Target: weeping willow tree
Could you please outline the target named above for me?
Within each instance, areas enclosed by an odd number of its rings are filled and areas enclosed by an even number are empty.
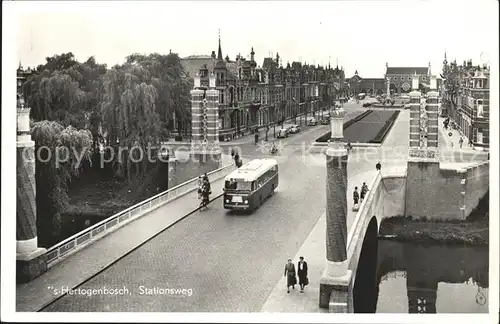
[[[37,227],[41,246],[49,246],[57,241],[61,233],[62,225],[61,216],[68,206],[67,184],[74,176],[78,176],[83,162],[90,159],[90,155],[92,143],[92,133],[88,130],[78,130],[71,126],[65,127],[54,121],[32,122],[32,136],[36,144],[35,148],[37,153],[36,164],[36,187]]]
[[[110,145],[118,144],[126,155],[121,155],[115,159],[115,170],[120,175],[126,174],[128,181],[132,181],[132,158],[137,176],[143,175],[146,171],[148,159],[147,154],[148,144],[159,144],[161,123],[156,104],[158,96],[157,88],[151,83],[158,80],[152,77],[148,70],[142,66],[131,64],[126,64],[122,66],[114,66],[103,78],[103,91],[101,103],[101,114],[103,118],[102,126]]]
[[[190,101],[189,92],[192,88],[193,84],[191,79],[186,77],[184,70],[181,64],[180,58],[177,54],[173,53],[165,55],[154,53],[149,55],[133,54],[126,58],[127,63],[138,65],[146,69],[150,72],[152,79],[151,84],[155,86],[158,95],[156,104],[162,127],[162,137],[168,136],[170,131],[175,130],[180,134],[182,130],[187,130],[190,124],[191,118]]]
[[[99,131],[100,119],[98,104],[101,84],[99,79],[107,72],[106,64],[98,64],[93,57],[82,63],[76,61],[72,53],[67,53],[46,58],[46,64],[38,66],[33,76],[23,84],[23,92],[28,104],[31,108],[31,118],[37,121],[47,120],[60,122],[63,126],[71,125],[77,128],[86,128],[91,130],[94,140],[94,147],[97,147],[97,141],[102,137]]]

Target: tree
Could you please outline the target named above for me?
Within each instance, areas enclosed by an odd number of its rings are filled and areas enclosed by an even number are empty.
[[[39,155],[36,160],[36,191],[37,223],[39,241],[42,246],[49,246],[57,241],[61,231],[62,224],[61,215],[67,207],[68,203],[67,188],[68,183],[74,175],[78,176],[83,161],[89,161],[92,142],[92,136],[89,130],[78,130],[71,126],[65,127],[54,121],[42,121],[32,123],[32,135],[36,145],[36,151]]]
[[[146,56],[139,54],[132,54],[125,59],[128,64],[135,64],[147,69],[153,78],[152,84],[156,87],[158,95],[157,106],[163,129],[171,131],[175,129],[179,133],[188,126],[191,119],[190,101],[189,92],[193,85],[193,80],[186,77],[178,55],[173,53],[166,55],[155,53]],[[174,115],[175,117],[175,125],[174,122]],[[169,134],[163,134],[164,136]]]
[[[122,66],[114,66],[103,78],[103,93],[100,105],[103,119],[103,128],[108,135],[108,139],[112,145],[119,143],[120,147],[125,148],[129,154],[134,146],[140,148],[140,150],[133,150],[139,155],[141,150],[143,151],[142,162],[144,172],[148,160],[145,154],[148,144],[159,144],[161,123],[157,107],[158,91],[152,83],[158,80],[153,78],[147,69],[140,66],[126,63]],[[131,158],[138,159],[136,155],[132,156],[127,153],[125,165],[122,156],[118,157],[118,173],[122,174],[126,170],[128,182],[131,182]],[[140,162],[136,166],[136,175],[141,175]]]

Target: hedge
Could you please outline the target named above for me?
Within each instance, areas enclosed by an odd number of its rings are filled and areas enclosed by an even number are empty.
[[[348,127],[364,118],[374,111],[371,110],[367,110],[365,111],[359,115],[349,120],[343,124],[343,128],[344,130],[348,128]],[[323,143],[328,141],[331,137],[331,131],[323,135],[316,139],[316,142],[320,142]]]
[[[401,111],[397,110],[393,114],[385,123],[384,125],[373,139],[368,142],[370,143],[378,143],[378,144],[382,143],[394,123],[400,112]]]

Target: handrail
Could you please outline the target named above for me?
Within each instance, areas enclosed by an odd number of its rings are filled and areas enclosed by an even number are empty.
[[[48,259],[47,262],[49,267],[59,260],[69,255],[71,251],[75,251],[91,242],[101,238],[105,235],[161,206],[194,190],[198,187],[198,178],[194,178],[138,203],[103,220],[98,223],[79,232],[47,249],[46,255]],[[228,171],[232,171],[236,167],[232,164],[206,173],[212,181],[219,179],[226,175]]]

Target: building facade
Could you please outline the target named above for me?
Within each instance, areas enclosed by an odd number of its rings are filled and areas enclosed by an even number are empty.
[[[431,71],[430,62],[428,67],[389,67],[388,63],[386,63],[386,72],[383,79],[390,81],[389,89],[390,87],[391,95],[396,94],[409,93],[412,89],[412,79],[413,75],[417,75],[419,78],[419,91],[425,93],[429,86],[429,78]]]
[[[490,69],[487,65],[479,66],[474,66],[471,59],[459,66],[455,61],[450,64],[446,61],[446,55],[443,64],[443,72],[442,76],[445,80],[442,90],[442,98],[443,114],[448,115],[457,125],[460,132],[466,139],[464,139],[466,143],[470,141],[475,148],[487,150],[489,148],[490,136],[489,132],[490,128],[489,118],[490,92],[489,86],[490,76]]]
[[[361,93],[364,93],[368,95],[382,95],[386,90],[386,80],[383,78],[363,78],[359,75],[356,69],[354,76],[349,79],[349,87],[351,91],[351,95],[355,96]]]
[[[219,92],[219,113],[218,117],[219,137],[221,141],[230,140],[261,128],[281,123],[288,119],[302,115],[315,116],[320,109],[332,105],[333,101],[347,94],[347,87],[345,82],[343,69],[311,65],[294,62],[283,67],[279,53],[275,58],[269,57],[264,58],[262,66],[259,66],[255,60],[255,53],[253,47],[246,57],[238,54],[235,60],[231,60],[227,54],[224,59],[222,51],[221,40],[219,39],[217,55],[214,50],[211,55],[199,55],[186,57],[180,60],[188,78],[194,78],[200,76],[201,85],[208,84],[209,76],[213,73],[216,78],[216,88]]]

